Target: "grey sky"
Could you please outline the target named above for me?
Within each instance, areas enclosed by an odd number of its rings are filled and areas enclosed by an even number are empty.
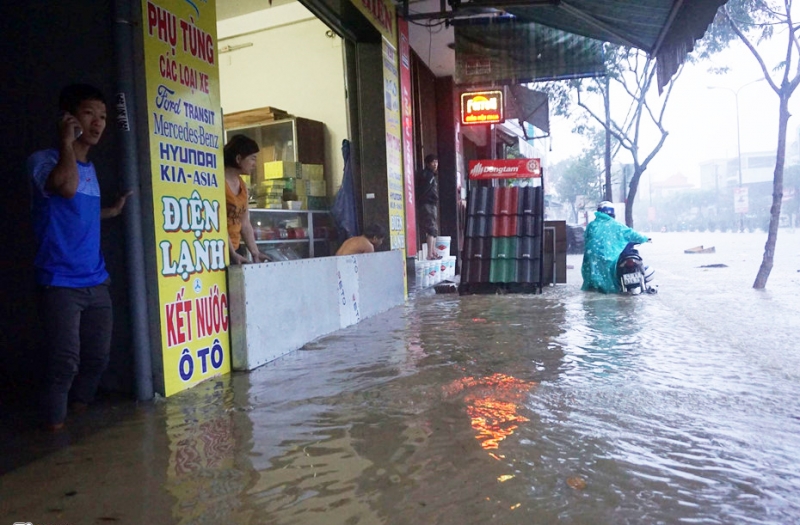
[[[699,185],[699,162],[717,158],[735,158],[737,153],[736,118],[735,97],[731,91],[719,89],[709,90],[706,86],[718,86],[734,90],[764,75],[755,59],[743,44],[737,41],[729,49],[717,56],[713,63],[715,67],[728,66],[731,72],[724,75],[715,75],[707,72],[712,63],[688,64],[676,84],[665,119],[665,127],[670,133],[664,146],[648,170],[654,181],[664,180],[679,172],[687,176],[693,182]],[[739,93],[739,110],[742,152],[775,151],[777,140],[778,97],[764,80],[742,88]],[[552,150],[548,156],[549,163],[553,163],[580,153],[583,146],[583,142],[572,134],[570,122],[558,117],[553,117],[552,130]],[[758,49],[768,54],[767,66],[773,67],[783,58],[785,37],[777,35],[772,41],[761,45]],[[787,148],[797,139],[798,118],[792,116],[789,123]],[[800,92],[790,103],[792,114],[800,114]],[[629,155],[621,150],[616,159],[620,162],[629,162]],[[646,145],[651,146],[656,139],[652,136]]]

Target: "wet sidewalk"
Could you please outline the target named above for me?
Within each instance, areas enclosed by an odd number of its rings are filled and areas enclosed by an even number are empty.
[[[471,296],[419,294],[406,304],[327,337],[255,371],[213,380],[166,400],[139,406],[129,403],[102,406],[70,422],[69,432],[56,436],[21,434],[3,450],[4,456],[29,451],[0,480],[0,523],[69,524],[121,523],[196,524],[510,524],[553,523],[583,524],[700,523],[792,523],[800,521],[800,477],[795,466],[800,445],[800,357],[793,351],[800,328],[797,269],[775,271],[768,294],[749,289],[762,237],[716,238],[717,255],[701,262],[681,252],[695,240],[659,238],[642,255],[656,267],[659,295],[633,298],[580,293],[579,257],[570,257],[569,283],[536,296]],[[728,266],[715,271],[698,268],[708,261]],[[756,255],[743,255],[741,245],[750,242]],[[797,250],[786,255],[792,264],[800,260]]]
[[[482,506],[487,521],[495,511],[494,504],[487,507],[482,493],[491,493],[498,477],[508,473],[491,454],[522,418],[516,407],[542,374],[535,369],[516,374],[504,356],[502,340],[486,345],[476,361],[470,334],[460,331],[458,326],[473,326],[491,340],[503,327],[485,318],[493,298],[473,300],[474,307],[465,308],[456,294],[438,295],[425,289],[409,303],[335,334],[249,374],[237,374],[210,381],[169,399],[136,407],[132,403],[102,406],[71,420],[68,431],[54,436],[32,434],[28,443],[16,442],[7,452],[28,451],[30,461],[0,477],[0,521],[43,523],[463,523],[465,507]],[[495,473],[478,481],[463,467],[465,461],[475,466],[485,462]],[[545,347],[549,335],[532,328],[525,330],[527,342]],[[471,416],[462,407],[464,396],[484,398],[490,405],[477,404]],[[470,421],[496,409],[502,420],[486,424]],[[550,312],[542,323],[557,328],[560,320]]]

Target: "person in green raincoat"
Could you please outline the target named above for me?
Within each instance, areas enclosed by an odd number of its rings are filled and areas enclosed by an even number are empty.
[[[594,220],[587,226],[584,237],[585,241],[584,255],[581,271],[583,279],[582,290],[587,291],[595,290],[604,293],[621,293],[621,287],[616,277],[616,265],[620,255],[629,243],[641,244],[649,241],[649,238],[615,220],[614,205],[606,200],[599,204]]]

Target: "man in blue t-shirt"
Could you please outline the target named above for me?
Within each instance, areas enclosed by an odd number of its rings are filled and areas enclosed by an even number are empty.
[[[60,96],[59,148],[37,151],[28,159],[27,168],[32,190],[32,217],[37,243],[35,274],[39,290],[39,308],[48,348],[47,382],[43,400],[47,428],[57,431],[63,427],[69,401],[79,410],[92,401],[109,358],[112,326],[112,306],[109,291],[109,280],[100,246],[100,219],[119,216],[130,192],[119,198],[113,207],[101,209],[100,190],[94,166],[87,159],[89,150],[99,142],[106,125],[106,107],[103,95],[97,88],[78,83],[63,89]]]

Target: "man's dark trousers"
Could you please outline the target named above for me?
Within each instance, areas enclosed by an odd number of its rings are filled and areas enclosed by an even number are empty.
[[[43,401],[47,424],[62,423],[66,416],[68,401],[87,403],[92,401],[103,373],[108,365],[113,318],[112,307],[108,281],[100,285],[86,288],[72,288],[49,286],[40,287],[39,302],[48,351],[47,383]]]

